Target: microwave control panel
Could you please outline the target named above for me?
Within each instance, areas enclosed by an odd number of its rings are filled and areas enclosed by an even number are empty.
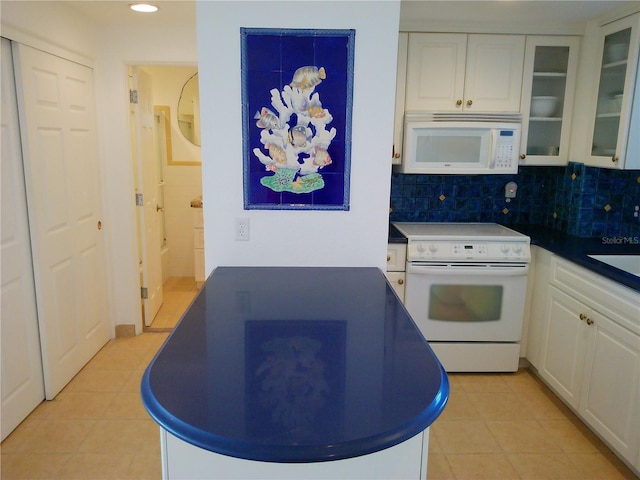
[[[515,154],[516,144],[515,146],[516,136],[514,130],[500,130],[497,135],[497,136],[494,154],[494,165],[496,169],[511,169],[516,161]]]
[[[529,242],[525,241],[520,242],[478,241],[469,242],[461,241],[446,241],[410,240],[408,244],[408,261],[420,260],[451,261],[479,261],[488,262],[492,261],[503,262],[508,261],[530,262],[530,251]]]

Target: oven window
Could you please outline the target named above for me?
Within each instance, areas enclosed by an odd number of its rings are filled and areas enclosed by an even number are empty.
[[[454,321],[494,321],[500,319],[503,302],[503,286],[499,285],[431,285],[429,296],[429,318],[433,320]]]

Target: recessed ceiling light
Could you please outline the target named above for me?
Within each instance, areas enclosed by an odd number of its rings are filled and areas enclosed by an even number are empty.
[[[157,11],[158,7],[154,5],[150,4],[143,3],[140,3],[136,4],[131,4],[130,7],[133,10],[137,12],[146,13],[152,13]]]

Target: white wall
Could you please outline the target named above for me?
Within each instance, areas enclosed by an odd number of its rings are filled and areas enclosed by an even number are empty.
[[[197,27],[202,125],[203,176],[205,213],[205,249],[207,274],[220,265],[353,266],[375,266],[385,269],[388,219],[399,9],[399,1],[362,2],[235,2],[199,2],[197,6]],[[243,210],[241,112],[240,27],[303,28],[352,28],[356,30],[354,90],[352,126],[351,211],[269,211]],[[235,220],[238,216],[250,218],[250,241],[234,241]]]
[[[201,150],[199,146],[193,144],[183,136],[178,126],[177,115],[177,111],[178,103],[183,86],[198,70],[197,65],[191,66],[155,66],[147,65],[140,68],[147,72],[151,77],[153,88],[153,99],[154,105],[164,105],[170,107],[172,140],[172,154],[174,162],[201,162]]]

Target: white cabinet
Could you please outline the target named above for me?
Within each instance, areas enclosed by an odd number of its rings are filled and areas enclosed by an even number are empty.
[[[549,285],[549,271],[552,254],[548,251],[531,244],[531,261],[527,288],[528,290],[525,317],[525,323],[526,327],[523,327],[523,342],[525,339],[524,335],[526,331],[526,359],[537,369],[540,369],[542,362],[541,358],[544,339],[544,332],[547,321],[546,310],[542,307],[547,304]]]
[[[193,207],[194,225],[194,264],[195,280],[198,287],[202,286],[205,280],[204,265],[204,239],[203,216],[203,208],[197,208]]]
[[[585,321],[588,325],[591,320],[589,340],[585,356],[585,366],[579,413],[611,446],[632,463],[637,460],[638,451],[640,447],[640,336],[632,334],[604,315],[596,310],[592,310]]]
[[[526,43],[523,84],[521,101],[523,114],[520,165],[566,165],[568,161],[569,142],[578,59],[579,38],[571,36],[527,36]]]
[[[597,51],[592,53],[599,61],[592,73],[598,80],[597,88],[589,99],[591,107],[590,114],[589,156],[585,163],[594,166],[618,169],[640,169],[640,157],[627,154],[629,149],[638,151],[638,132],[631,129],[632,114],[639,115],[631,110],[635,97],[639,95],[637,74],[640,46],[640,14],[635,14],[603,26],[597,32],[598,36]],[[635,146],[629,144],[635,142]]]
[[[394,116],[394,132],[393,141],[392,164],[402,164],[402,156],[405,100],[407,65],[408,33],[400,32],[398,40],[398,55],[397,66],[396,89],[395,107]]]
[[[640,422],[640,295],[634,291],[551,254],[548,279],[549,283],[542,309],[546,318],[538,369],[539,374],[562,399],[631,466],[639,470]],[[536,308],[541,309],[540,303],[536,302]]]
[[[584,367],[586,346],[589,330],[585,328],[586,316],[585,312],[589,313],[589,309],[572,297],[564,293],[553,285],[549,287],[548,308],[548,322],[545,339],[543,355],[543,362],[540,369],[540,374],[559,395],[571,406],[578,410]]]
[[[396,244],[388,244],[387,258],[386,271],[385,275],[397,294],[401,301],[404,302],[405,282],[405,273],[406,267],[405,263],[406,259],[406,244],[402,243],[398,243]]]
[[[525,36],[515,35],[409,33],[407,77],[405,106],[407,110],[459,112],[519,112],[525,47]]]

